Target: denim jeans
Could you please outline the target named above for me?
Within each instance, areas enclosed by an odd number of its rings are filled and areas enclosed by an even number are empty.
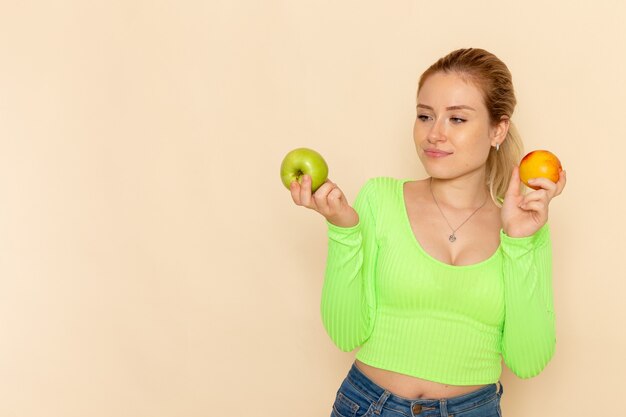
[[[500,382],[488,385],[473,392],[463,395],[449,398],[435,399],[410,399],[395,395],[373,382],[353,364],[337,392],[336,397],[332,410],[331,417],[484,417],[501,417],[500,400],[503,393],[503,388]]]

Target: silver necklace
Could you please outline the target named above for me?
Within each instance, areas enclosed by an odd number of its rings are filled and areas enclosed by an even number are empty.
[[[442,216],[452,231],[452,234],[447,238],[451,243],[457,240],[455,233],[462,226],[480,209],[484,206],[487,200],[487,196],[485,196],[485,199],[481,205],[460,225],[455,229],[451,226],[448,220],[441,209],[436,199],[432,190],[432,176],[429,183],[429,188],[434,201],[440,212]]]

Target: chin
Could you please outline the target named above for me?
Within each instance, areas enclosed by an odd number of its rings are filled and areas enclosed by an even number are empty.
[[[426,164],[422,163],[423,166],[428,176],[438,179],[450,179],[455,177],[461,173],[456,173],[448,168],[443,167],[439,166],[440,167],[435,167],[430,164],[426,163]]]
[[[459,177],[452,174],[440,174],[436,172],[432,172],[426,171],[428,176],[434,178],[432,179],[445,180],[449,180],[457,177]]]
[[[477,174],[478,169],[462,169],[464,170],[446,168],[442,167],[434,167],[424,164],[424,167],[427,174],[435,179],[447,180],[459,178],[467,176],[472,176]]]

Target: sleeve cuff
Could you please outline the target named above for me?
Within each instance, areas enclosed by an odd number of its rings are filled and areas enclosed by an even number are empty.
[[[359,236],[360,236],[361,222],[351,227],[341,227],[333,224],[326,220],[327,227],[328,231],[328,237],[334,240],[341,241]]]
[[[548,223],[546,223],[536,232],[532,235],[525,237],[518,238],[510,237],[501,229],[500,231],[501,245],[503,252],[510,257],[515,258],[523,255],[544,245],[549,242],[550,236]]]

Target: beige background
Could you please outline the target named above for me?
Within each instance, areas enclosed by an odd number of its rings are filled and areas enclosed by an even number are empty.
[[[336,391],[355,356],[336,349],[322,328],[319,305],[326,251],[326,230],[322,216],[294,205],[277,172],[284,153],[300,145],[315,148],[327,158],[332,177],[352,201],[366,179],[381,175],[418,178],[424,175],[411,139],[417,77],[428,65],[455,48],[474,46],[494,51],[512,70],[519,103],[514,117],[529,150],[545,147],[560,155],[570,183],[551,208],[558,343],[555,357],[539,377],[521,381],[505,368],[503,407],[506,417],[619,415],[626,362],[624,256],[626,75],[626,6],[620,1],[571,2],[363,1],[20,1],[3,0],[0,16],[0,417],[147,416],[327,416]]]

